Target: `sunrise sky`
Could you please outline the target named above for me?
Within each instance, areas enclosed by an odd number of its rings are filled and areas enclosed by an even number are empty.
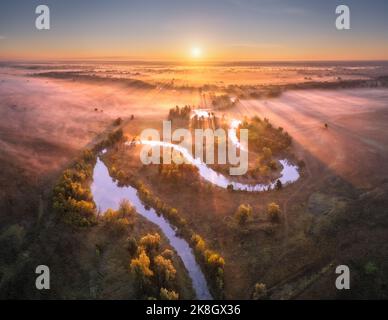
[[[213,61],[247,60],[388,60],[388,1],[337,1],[327,0],[323,1],[299,0],[290,1],[272,0],[143,0],[135,1],[113,0],[107,1],[55,0],[35,1],[14,0],[0,3],[0,59],[99,59],[140,60],[168,60],[187,61],[199,59]],[[35,29],[35,7],[40,4],[47,4],[51,11],[51,31],[39,31]],[[335,7],[341,3],[349,5],[351,12],[351,30],[339,31],[335,28]]]

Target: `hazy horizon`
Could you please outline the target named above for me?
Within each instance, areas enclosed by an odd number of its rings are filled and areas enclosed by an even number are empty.
[[[388,3],[384,1],[376,1],[372,4],[357,0],[347,1],[351,14],[351,29],[339,31],[335,27],[337,1],[313,2],[305,0],[290,1],[246,0],[228,0],[213,2],[204,1],[188,2],[169,0],[163,2],[150,0],[142,1],[94,1],[93,5],[75,0],[67,1],[62,3],[51,0],[44,2],[50,9],[50,30],[39,31],[35,27],[35,7],[41,3],[37,1],[15,1],[1,4],[0,19],[0,60],[18,59],[27,60],[123,60],[168,61],[189,63],[208,61],[217,62],[232,61],[329,61],[388,60],[388,42],[384,31],[388,29],[388,23],[385,17],[388,7]]]

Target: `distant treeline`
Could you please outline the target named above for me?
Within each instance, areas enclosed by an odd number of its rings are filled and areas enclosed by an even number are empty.
[[[59,79],[66,79],[76,81],[82,81],[103,82],[107,82],[124,85],[126,86],[144,89],[153,89],[157,86],[141,80],[126,78],[114,78],[104,77],[98,76],[94,74],[83,74],[78,72],[70,71],[63,72],[53,71],[49,71],[51,72],[35,73],[31,76],[40,77],[45,77]]]
[[[174,107],[176,108],[171,108],[169,111],[168,120],[170,120],[170,121],[178,119],[183,120],[188,120],[190,119],[190,115],[193,108],[189,105],[185,105],[185,106],[180,108],[179,106]]]
[[[362,88],[367,88],[388,87],[388,76],[381,76],[374,79],[343,80],[339,78],[337,81],[330,82],[328,81],[308,81],[300,83],[294,83],[278,85],[262,85],[256,86],[252,85],[248,86],[244,85],[229,85],[226,90],[229,94],[234,94],[241,99],[261,99],[279,97],[284,91],[291,90],[325,89],[333,89],[331,90],[339,89]]]

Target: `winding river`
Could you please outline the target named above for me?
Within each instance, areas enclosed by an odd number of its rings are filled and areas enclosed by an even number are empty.
[[[112,179],[106,166],[100,159],[97,159],[93,175],[93,182],[91,188],[95,202],[99,211],[104,212],[109,208],[118,209],[121,200],[126,199],[130,201],[138,213],[150,221],[158,225],[168,240],[170,244],[176,251],[182,260],[192,281],[193,287],[197,298],[203,300],[212,299],[203,273],[195,258],[194,253],[187,241],[176,235],[176,228],[172,226],[163,216],[159,216],[153,208],[146,208],[138,196],[136,189],[130,186],[119,187]],[[236,182],[210,168],[198,158],[194,158],[185,147],[170,143],[161,141],[140,141],[141,144],[155,146],[171,148],[179,152],[192,164],[198,168],[200,176],[210,183],[222,188],[227,188],[231,185],[234,190],[243,190],[249,192],[259,192],[274,189],[276,181],[266,184],[247,184]],[[281,177],[278,179],[285,185],[294,182],[299,179],[299,174],[297,166],[293,165],[286,160],[279,160],[282,165]],[[231,138],[233,143],[240,147],[235,130],[236,130],[240,122],[234,121],[231,126],[232,131]]]
[[[256,184],[247,184],[234,181],[220,173],[217,172],[209,167],[199,158],[194,158],[190,152],[185,147],[168,142],[152,140],[143,140],[138,142],[139,144],[148,145],[154,147],[160,147],[171,148],[181,153],[188,161],[191,164],[198,168],[201,177],[212,184],[225,189],[229,186],[233,186],[233,190],[252,192],[261,192],[274,189],[276,184],[276,180],[270,183]],[[279,178],[283,186],[294,182],[298,180],[300,176],[298,171],[298,167],[292,164],[289,161],[285,160],[279,160],[282,166],[281,175]]]
[[[91,188],[94,200],[100,212],[105,212],[109,207],[115,210],[119,208],[119,204],[122,199],[128,199],[139,214],[159,226],[171,245],[176,251],[182,260],[187,270],[192,282],[197,298],[203,300],[213,299],[208,289],[205,277],[195,259],[194,252],[186,241],[176,235],[176,230],[164,217],[157,214],[153,208],[147,209],[137,195],[137,190],[131,186],[125,187],[120,187],[113,181],[105,164],[99,158],[94,168],[93,181]]]

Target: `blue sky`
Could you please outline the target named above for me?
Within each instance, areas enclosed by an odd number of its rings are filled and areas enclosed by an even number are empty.
[[[336,1],[296,0],[292,1],[276,0],[199,0],[195,1],[181,0],[147,0],[135,1],[127,0],[95,1],[57,0],[33,1],[14,0],[0,3],[0,58],[107,58],[130,59],[183,59],[194,45],[202,48],[204,58],[211,60],[251,60],[358,59],[388,59],[388,1]],[[48,32],[35,30],[35,7],[40,4],[48,4],[51,12],[51,28]],[[339,31],[335,29],[335,9],[338,4],[347,4],[351,11],[351,30]]]

